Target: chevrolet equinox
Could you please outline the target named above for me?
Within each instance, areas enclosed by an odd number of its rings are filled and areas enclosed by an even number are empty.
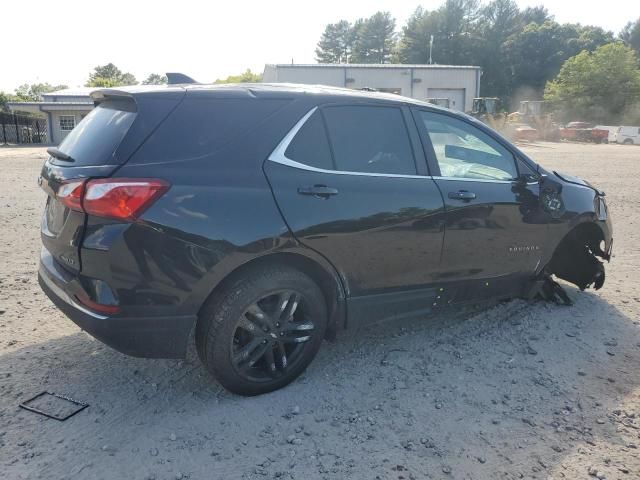
[[[226,388],[243,396],[264,393],[287,385],[311,363],[323,340],[342,328],[383,320],[425,315],[457,304],[522,297],[571,302],[553,276],[584,288],[604,283],[603,261],[611,258],[612,230],[604,193],[579,178],[544,169],[493,130],[468,115],[396,95],[317,86],[264,84],[214,85],[183,84],[98,90],[92,94],[96,106],[57,148],[50,148],[38,182],[48,195],[41,227],[40,285],[52,301],[76,324],[102,342],[129,355],[159,358],[183,358],[192,341],[204,366]]]

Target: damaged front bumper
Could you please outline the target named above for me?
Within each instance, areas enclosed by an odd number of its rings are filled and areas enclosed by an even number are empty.
[[[605,269],[603,261],[609,262],[612,257],[613,246],[612,227],[610,218],[606,214],[594,222],[587,222],[579,225],[575,228],[561,241],[544,273],[548,275],[553,275],[574,284],[582,290],[593,286],[596,290],[600,289],[605,281]]]
[[[530,300],[537,298],[563,305],[572,306],[573,302],[561,285],[554,280],[553,275],[576,285],[582,290],[592,286],[597,290],[603,286],[605,279],[605,266],[597,257],[609,262],[612,256],[613,241],[611,237],[604,248],[591,249],[588,244],[573,243],[571,250],[564,247],[555,255],[550,265],[546,268],[533,280],[527,296]]]

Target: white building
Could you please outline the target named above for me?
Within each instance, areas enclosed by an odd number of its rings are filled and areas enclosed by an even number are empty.
[[[44,94],[42,102],[9,102],[8,107],[15,112],[27,112],[47,117],[47,143],[58,145],[83,117],[93,109],[94,105],[89,93],[97,89],[94,87],[84,87],[78,88],[66,89]]]
[[[473,98],[480,96],[480,78],[483,70],[477,66],[386,64],[267,64],[264,69],[263,83],[289,83],[318,84],[356,89],[373,88],[379,91],[395,93],[420,100],[426,100],[432,98],[448,98],[452,109],[464,111],[472,110]]]

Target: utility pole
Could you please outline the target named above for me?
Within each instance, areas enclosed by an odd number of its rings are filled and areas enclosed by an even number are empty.
[[[434,36],[432,34],[430,37],[429,60],[429,64],[433,64],[432,56],[432,52],[434,40]]]

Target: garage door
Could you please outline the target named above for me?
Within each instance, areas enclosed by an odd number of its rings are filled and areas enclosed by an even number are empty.
[[[450,108],[455,110],[465,111],[465,89],[457,89],[435,88],[428,88],[428,98],[448,98],[450,101]]]

